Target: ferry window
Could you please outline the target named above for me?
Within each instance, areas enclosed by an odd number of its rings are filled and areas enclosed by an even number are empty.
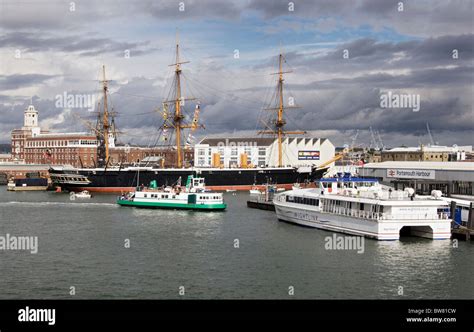
[[[147,198],[147,194],[144,194],[144,198]]]
[[[318,199],[314,200],[316,201],[315,204],[317,206],[319,206],[319,200]]]
[[[364,210],[364,203],[360,203],[360,210]]]
[[[383,208],[385,207],[381,205],[380,207],[379,205],[379,212],[382,213],[383,213]]]

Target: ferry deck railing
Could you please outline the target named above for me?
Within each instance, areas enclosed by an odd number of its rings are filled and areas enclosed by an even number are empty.
[[[330,213],[345,216],[357,218],[376,220],[444,220],[448,219],[448,214],[443,212],[435,213],[409,214],[399,214],[395,215],[387,213],[371,211],[351,209],[343,207],[335,206],[323,205],[322,212]]]

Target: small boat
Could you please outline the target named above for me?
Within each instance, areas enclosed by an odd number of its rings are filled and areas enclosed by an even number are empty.
[[[282,192],[286,190],[285,188],[280,188],[282,187],[276,189],[277,192]]]
[[[261,192],[258,188],[259,187],[253,186],[250,191],[249,191],[251,195],[258,195],[262,194],[262,190]]]
[[[48,180],[45,178],[22,178],[18,179],[10,179],[7,186],[7,190],[10,191],[43,191],[47,190],[48,186]]]
[[[273,202],[273,198],[276,191],[276,186],[271,184],[266,183],[262,192],[260,190],[258,195],[250,195],[250,199],[247,202],[247,207],[259,209],[263,210],[276,211]]]
[[[135,191],[118,197],[117,204],[124,206],[143,208],[178,209],[199,210],[213,211],[226,209],[227,205],[224,201],[222,193],[210,192],[206,190],[204,183],[204,178],[195,178],[189,174],[185,188],[178,184],[166,190],[157,187],[156,181],[151,181],[149,188],[139,188]]]
[[[300,183],[294,183],[292,187],[292,190],[295,190],[302,189],[302,187]]]
[[[91,197],[91,193],[90,195],[89,191],[85,190],[84,191],[77,193],[76,192],[74,196],[77,198],[86,199],[90,199]]]
[[[226,192],[235,192],[238,190],[232,189],[226,189]]]

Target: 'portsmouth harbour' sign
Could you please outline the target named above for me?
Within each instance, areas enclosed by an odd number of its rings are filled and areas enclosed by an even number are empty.
[[[429,170],[409,169],[387,169],[387,177],[390,178],[399,178],[420,179],[435,179],[435,170]]]
[[[298,152],[298,160],[319,160],[320,158],[320,151],[307,151],[301,150],[299,151]]]

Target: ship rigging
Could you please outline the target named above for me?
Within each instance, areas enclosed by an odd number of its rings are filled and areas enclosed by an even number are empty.
[[[191,123],[187,123],[183,111],[186,101],[196,100],[196,98],[184,98],[182,91],[182,71],[181,66],[184,64],[189,63],[189,61],[181,61],[180,56],[180,51],[178,38],[177,38],[175,54],[175,63],[168,65],[170,66],[174,66],[174,77],[170,92],[169,94],[170,98],[164,101],[163,104],[162,114],[164,121],[161,128],[166,140],[170,130],[174,130],[175,135],[176,163],[176,168],[182,168],[186,166],[186,161],[184,157],[184,151],[190,146],[193,137],[192,134],[197,128],[205,128],[202,124],[199,123],[200,107],[199,101],[196,105]],[[189,129],[190,131],[183,148],[183,133],[185,129]]]
[[[276,112],[276,118],[274,117],[269,121],[262,121],[266,129],[259,131],[259,134],[276,136],[278,141],[278,167],[283,167],[283,139],[285,135],[291,135],[306,134],[306,131],[285,131],[286,121],[284,115],[285,110],[291,108],[298,108],[300,107],[293,105],[294,103],[292,98],[289,106],[284,106],[284,79],[283,74],[290,73],[293,71],[283,71],[283,62],[286,62],[282,51],[279,55],[279,59],[278,72],[270,74],[273,75],[278,75],[278,82],[274,100],[277,100],[277,106],[263,109],[266,110]]]

